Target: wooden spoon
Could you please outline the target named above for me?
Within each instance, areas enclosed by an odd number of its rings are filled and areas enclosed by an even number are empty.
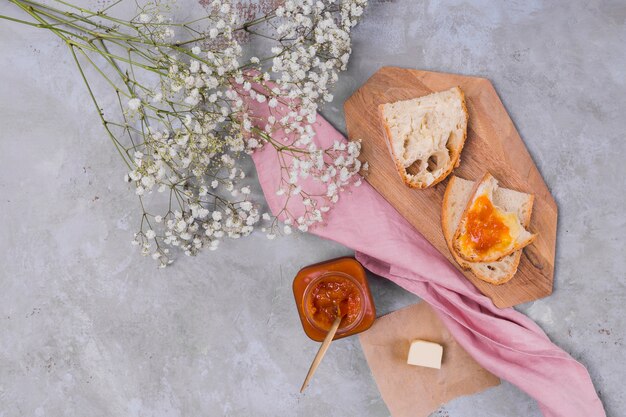
[[[299,393],[301,393],[305,390],[329,347],[338,329],[340,323],[343,317],[343,315],[338,314],[329,331],[327,335],[321,345],[311,365],[301,388]]]

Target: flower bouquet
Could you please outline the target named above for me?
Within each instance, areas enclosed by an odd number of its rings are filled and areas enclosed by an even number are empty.
[[[207,14],[189,21],[180,22],[173,19],[173,5],[157,2],[142,4],[132,16],[120,17],[114,13],[124,0],[96,9],[85,8],[60,0],[45,3],[32,0],[9,0],[16,8],[16,14],[0,18],[48,30],[66,44],[107,135],[127,167],[126,175],[119,174],[135,189],[141,211],[133,241],[144,255],[151,255],[162,268],[172,262],[171,248],[178,248],[187,255],[193,255],[205,248],[215,250],[222,239],[245,237],[258,227],[271,239],[296,229],[305,231],[312,225],[323,221],[324,215],[339,198],[340,192],[350,184],[360,185],[359,142],[347,144],[337,141],[327,149],[316,146],[312,127],[321,103],[332,101],[331,87],[337,82],[339,72],[346,69],[351,50],[350,32],[362,15],[367,0],[288,0],[284,2],[263,2],[255,7],[228,0],[202,2]],[[251,181],[246,179],[245,167],[248,155],[263,147],[271,147],[279,154],[281,177],[276,193],[284,195],[285,207],[280,213],[282,224],[272,215],[262,212],[262,204],[252,199]],[[261,121],[247,108],[251,102],[267,103],[271,114]],[[92,77],[102,77],[110,88],[108,99],[98,98],[106,92],[94,90]],[[298,198],[305,207],[304,212],[290,213],[289,201]],[[313,190],[301,185],[300,180],[310,178],[320,185]]]

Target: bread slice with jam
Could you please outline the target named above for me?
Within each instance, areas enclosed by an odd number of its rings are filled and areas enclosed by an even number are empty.
[[[503,284],[512,279],[516,272],[522,255],[522,250],[517,250],[498,261],[490,262],[468,262],[457,254],[452,245],[452,239],[459,224],[465,208],[476,183],[452,175],[449,180],[444,196],[442,208],[442,229],[446,243],[454,259],[463,269],[470,270],[475,276],[484,281],[497,285]],[[493,199],[496,205],[501,206],[504,210],[517,212],[525,228],[529,226],[534,200],[533,195],[499,187],[493,191]]]
[[[452,246],[455,253],[461,258],[469,262],[492,262],[501,260],[512,253],[521,249],[529,244],[535,239],[536,235],[526,230],[524,222],[525,216],[519,210],[519,201],[507,195],[499,197],[498,201],[494,200],[495,192],[499,189],[497,180],[487,172],[482,179],[475,185],[470,195],[452,239]]]

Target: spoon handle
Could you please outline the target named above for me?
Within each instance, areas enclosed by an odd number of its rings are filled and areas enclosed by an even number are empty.
[[[340,323],[343,316],[338,315],[331,327],[328,333],[320,347],[310,367],[306,377],[300,390],[301,394],[305,390],[329,347],[338,329]]]

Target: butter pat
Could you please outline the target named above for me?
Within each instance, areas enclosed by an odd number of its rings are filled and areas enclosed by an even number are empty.
[[[420,340],[415,340],[411,342],[408,356],[407,363],[413,365],[433,368],[440,369],[443,351],[443,347],[436,343]]]

